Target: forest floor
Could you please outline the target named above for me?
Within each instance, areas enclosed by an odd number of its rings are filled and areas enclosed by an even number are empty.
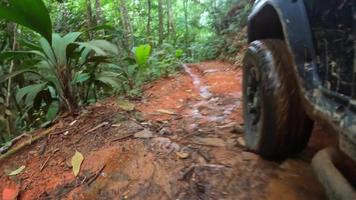
[[[145,86],[145,92],[140,100],[132,101],[134,108],[129,104],[125,106],[114,97],[91,106],[85,107],[77,117],[63,117],[58,120],[47,137],[26,147],[0,164],[0,187],[3,197],[14,195],[21,199],[198,199],[286,199],[290,200],[309,199],[325,199],[324,192],[317,180],[309,164],[313,154],[322,145],[324,137],[317,136],[324,131],[317,125],[309,146],[303,154],[296,158],[278,162],[267,161],[248,151],[244,148],[241,96],[242,70],[224,62],[213,61],[184,66],[184,71],[173,76],[161,79]],[[79,175],[75,178],[70,163],[75,151],[81,152],[84,158]],[[21,166],[25,166],[24,170],[15,177],[6,175]],[[47,130],[38,130],[35,134],[40,134]],[[28,142],[26,136],[21,142]]]

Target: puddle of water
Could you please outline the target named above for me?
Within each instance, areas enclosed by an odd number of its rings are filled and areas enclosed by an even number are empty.
[[[236,103],[223,106],[219,106],[220,107],[219,111],[215,112],[211,112],[214,114],[208,114],[207,116],[201,113],[199,107],[203,106],[212,111],[216,110],[217,106],[218,107],[218,103],[220,99],[219,97],[213,97],[213,95],[209,90],[209,86],[203,85],[199,75],[195,74],[187,65],[183,65],[185,72],[189,74],[193,81],[194,86],[199,90],[199,93],[203,100],[193,105],[192,104],[192,109],[191,113],[194,119],[204,119],[204,118],[211,122],[221,122],[225,120],[233,111],[233,110],[239,106],[240,106],[240,102],[236,100]],[[210,70],[205,70],[204,73],[211,73],[219,71],[220,70],[214,69],[208,69]],[[196,123],[191,125],[193,127],[197,127]]]
[[[219,70],[217,69],[207,69],[209,70],[205,70],[204,73],[210,73],[219,72]]]
[[[194,74],[190,68],[187,65],[183,65],[185,72],[189,74],[191,77],[193,81],[193,84],[199,89],[200,95],[203,99],[207,99],[212,97],[212,94],[209,92],[208,87],[209,86],[203,86],[201,83],[201,81],[198,75]]]

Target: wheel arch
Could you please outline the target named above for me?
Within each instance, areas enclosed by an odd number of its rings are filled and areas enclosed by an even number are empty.
[[[271,5],[267,4],[256,13],[254,17],[251,17],[249,21],[248,32],[248,39],[249,43],[250,43],[256,40],[267,39],[281,39],[285,40],[285,37],[282,24],[279,16],[275,8]]]

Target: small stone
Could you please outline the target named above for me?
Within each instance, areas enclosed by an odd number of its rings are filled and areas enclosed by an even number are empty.
[[[232,133],[239,134],[243,134],[244,132],[244,127],[240,125],[235,125],[232,131],[230,132]]]
[[[258,156],[256,154],[248,152],[242,152],[241,154],[241,158],[246,161],[249,161],[258,159]]]
[[[176,152],[176,155],[181,159],[186,159],[190,157],[190,154],[187,152]]]
[[[246,147],[246,142],[244,138],[243,137],[239,137],[237,140],[239,145],[243,147]]]
[[[172,133],[170,129],[168,128],[162,128],[159,132],[159,134],[163,136],[167,135],[171,135]]]
[[[224,124],[226,125],[217,126],[217,128],[222,129],[226,129],[233,128],[237,125],[236,124],[235,122],[230,122],[232,123]]]
[[[145,129],[141,131],[134,134],[134,136],[135,138],[146,139],[152,138],[153,136],[152,132],[147,129]]]

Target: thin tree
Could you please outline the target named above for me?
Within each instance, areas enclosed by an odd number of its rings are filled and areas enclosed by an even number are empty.
[[[152,0],[147,0],[147,29],[146,27],[147,33],[147,39],[149,42],[150,44],[151,42],[151,29],[152,13]]]
[[[94,22],[93,17],[92,7],[91,4],[92,6],[91,0],[86,0],[86,14],[87,28],[89,29],[93,27],[94,26]],[[87,35],[89,39],[92,39],[92,35],[89,30],[88,32],[87,30]]]
[[[173,14],[173,8],[172,1],[170,0],[166,0],[167,14],[167,35],[170,40],[175,44],[176,40],[175,42],[176,35],[175,37],[175,30]]]
[[[17,25],[12,23],[10,23],[9,26],[9,28],[12,33],[11,32],[12,37],[10,40],[10,41],[12,45],[12,51],[15,51],[17,48]],[[10,105],[11,97],[11,92],[13,85],[13,79],[11,78],[9,78],[7,82],[7,92],[6,96],[5,107],[9,110],[11,110],[11,103]],[[11,115],[6,114],[6,128],[9,139],[13,132],[13,126],[12,119]],[[15,66],[15,61],[13,60],[11,60],[9,71],[8,71],[10,75],[14,70]]]
[[[127,8],[126,1],[124,0],[119,0],[119,8],[121,19],[121,24],[123,28],[126,42],[125,41],[125,45],[128,50],[128,52],[132,52],[130,50],[132,49],[134,44],[133,35],[133,31],[132,26]]]
[[[184,17],[185,27],[185,46],[186,50],[188,53],[189,55],[188,47],[189,49],[189,29],[188,14],[189,16],[188,8],[189,0],[183,0]]]
[[[158,43],[160,46],[163,42],[164,38],[164,22],[163,5],[163,0],[158,0],[158,24],[159,22],[158,27],[158,37],[159,35]]]
[[[101,24],[105,23],[105,21],[102,10],[101,5],[101,4],[100,0],[95,0],[95,4],[96,10],[95,8],[96,14],[96,20],[97,24]]]

